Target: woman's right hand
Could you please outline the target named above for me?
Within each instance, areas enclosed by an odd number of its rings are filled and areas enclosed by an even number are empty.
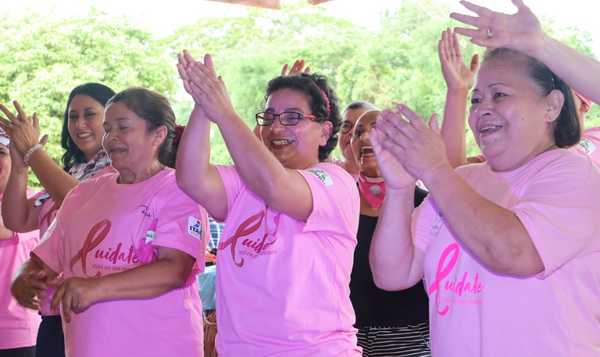
[[[40,130],[39,121],[35,112],[32,116],[27,115],[17,100],[16,99],[13,103],[16,111],[16,115],[2,104],[0,104],[0,111],[2,111],[7,118],[3,118],[0,120],[1,124],[0,125],[7,134],[9,135],[11,142],[18,151],[21,156],[25,156],[28,151],[39,142],[40,136]]]
[[[184,86],[194,99],[196,103],[196,107],[200,107],[209,119],[218,124],[236,115],[224,82],[221,77],[216,74],[212,58],[209,54],[205,54],[203,62],[199,62],[193,59],[190,54],[184,51],[184,58],[186,62],[182,66],[178,65],[186,73],[181,77],[184,78]]]
[[[518,10],[516,14],[511,15],[493,11],[487,8],[476,5],[468,1],[462,0],[461,4],[478,16],[472,16],[456,13],[452,13],[450,17],[465,24],[474,26],[476,29],[468,28],[455,28],[456,33],[470,37],[472,42],[478,45],[490,48],[507,47],[531,55],[543,45],[545,35],[542,29],[539,21],[533,12],[524,4],[523,0],[511,0]]]
[[[473,87],[475,75],[479,65],[479,58],[477,54],[473,55],[470,63],[470,67],[465,66],[458,41],[457,36],[450,28],[442,32],[441,40],[438,43],[438,52],[442,70],[443,76],[447,85],[448,90],[461,89],[469,90]]]
[[[392,189],[406,189],[415,185],[416,179],[410,175],[396,158],[394,154],[387,149],[383,147],[383,142],[388,139],[384,130],[385,126],[389,125],[389,121],[394,120],[403,120],[397,118],[398,116],[391,110],[387,109],[382,111],[377,121],[377,126],[371,132],[369,139],[373,147],[376,157],[377,162],[387,188]]]
[[[44,296],[45,292],[47,289],[46,280],[47,276],[44,270],[33,271],[26,269],[18,275],[12,283],[11,288],[11,292],[13,296],[19,304],[27,308],[35,310],[39,310],[40,306],[40,301]]]

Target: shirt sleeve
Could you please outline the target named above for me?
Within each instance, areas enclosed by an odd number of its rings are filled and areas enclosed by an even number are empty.
[[[597,169],[587,157],[573,155],[570,159],[554,162],[538,172],[535,177],[530,179],[517,203],[511,208],[517,216],[529,234],[544,264],[544,270],[538,277],[544,279],[573,259],[593,251],[598,251],[600,247],[598,217],[600,210],[600,175]]]
[[[355,181],[346,171],[334,164],[326,164],[324,163],[310,169],[298,171],[304,178],[310,187],[313,203],[313,209],[304,226],[304,232],[315,231],[328,231],[346,236],[350,236],[355,239],[358,228],[358,221],[360,209],[359,196]]]
[[[219,174],[223,182],[225,188],[227,203],[227,214],[231,209],[235,201],[242,190],[244,186],[243,182],[240,176],[235,167],[236,166],[217,165],[216,167]],[[224,222],[226,217],[225,216],[223,220]]]
[[[69,212],[77,208],[81,196],[85,196],[84,185],[78,185],[67,194],[58,210],[54,219],[50,222],[47,229],[41,238],[41,243],[32,252],[37,256],[55,272],[60,274],[64,271],[66,262],[65,263],[66,239],[62,221],[69,219]],[[44,203],[48,204],[51,203],[47,201]]]
[[[33,253],[38,257],[51,269],[58,274],[62,273],[64,269],[64,252],[65,250],[63,246],[64,233],[61,224],[62,217],[57,216],[48,228],[43,236],[39,245],[33,249]]]
[[[203,267],[204,263],[206,246],[210,234],[206,210],[196,203],[177,187],[174,181],[166,187],[160,194],[160,200],[158,200],[156,229],[155,238],[152,242],[153,246],[158,246],[175,249],[183,252],[195,258],[199,267]]]
[[[425,252],[435,235],[436,228],[441,222],[441,217],[434,208],[432,199],[427,196],[421,204],[413,210],[411,221],[411,226],[412,238],[416,248],[424,252]],[[441,227],[437,227],[438,231]]]

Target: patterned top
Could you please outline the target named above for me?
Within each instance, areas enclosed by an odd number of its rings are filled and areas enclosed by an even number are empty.
[[[110,158],[104,150],[100,150],[95,156],[94,158],[87,162],[83,163],[79,163],[72,166],[69,170],[69,174],[79,181],[81,181],[88,178],[100,170],[110,165]]]

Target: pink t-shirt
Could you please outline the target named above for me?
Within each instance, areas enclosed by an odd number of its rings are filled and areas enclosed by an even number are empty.
[[[156,259],[155,252],[156,247],[166,247],[179,250],[196,258],[196,272],[204,267],[204,252],[208,234],[206,212],[176,186],[174,170],[166,168],[150,178],[137,184],[117,184],[118,173],[109,173],[86,180],[73,189],[65,199],[53,223],[34,252],[52,269],[66,277],[94,277],[129,270]],[[80,314],[73,314],[70,324],[63,321],[66,344],[66,354],[71,357],[132,356],[202,356],[203,337],[201,307],[195,280],[191,276],[189,284],[152,299],[106,301],[94,304]]]
[[[37,208],[39,235],[42,238],[54,219],[61,205],[55,203],[49,194],[45,191],[41,191],[32,197],[35,201],[33,206]],[[52,310],[50,306],[55,290],[54,288],[48,288],[44,299],[42,300],[40,308],[40,315],[47,316],[58,315],[60,312]],[[99,171],[90,172],[84,179],[108,173],[115,172],[111,165],[106,167],[102,167]]]
[[[355,315],[349,297],[349,285],[359,217],[359,197],[355,182],[342,168],[330,163],[322,163],[310,169],[299,171],[309,184],[313,200],[313,211],[305,223],[267,207],[264,201],[248,188],[234,168],[222,166],[218,168],[226,189],[228,209],[224,232],[218,248],[217,300],[218,322],[217,349],[220,357],[259,356],[362,356],[356,342]]]
[[[527,278],[504,276],[489,271],[457,240],[437,209],[431,194],[414,214],[414,237],[417,248],[425,252],[424,281],[430,300],[430,320],[433,355],[446,357],[569,356],[583,357],[600,355],[600,229],[598,222],[600,211],[600,173],[590,160],[569,150],[557,149],[539,155],[522,167],[510,172],[493,172],[486,163],[460,167],[456,170],[477,192],[487,199],[514,212],[525,227],[542,259],[545,269],[539,275]]]
[[[581,140],[577,146],[576,144],[573,148],[578,152],[584,154],[588,156],[598,165],[600,165],[600,127],[594,127],[589,129],[588,129],[583,132]]]
[[[10,285],[17,272],[21,267],[29,258],[29,254],[38,242],[39,238],[38,230],[26,233],[14,233],[12,238],[0,240],[0,350],[27,347],[35,345],[38,328],[40,319],[36,311],[25,308],[19,305],[10,292]],[[0,197],[0,206],[2,199],[1,194]],[[3,221],[0,217],[0,225]]]

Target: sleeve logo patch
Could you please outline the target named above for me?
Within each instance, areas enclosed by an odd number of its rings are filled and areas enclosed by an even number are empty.
[[[312,168],[310,169],[306,170],[312,173],[326,186],[331,186],[333,185],[333,181],[328,173],[323,170],[319,168]]]
[[[591,155],[596,149],[596,147],[594,143],[587,139],[582,139],[579,143],[579,145],[587,155]]]
[[[202,232],[203,230],[201,221],[195,217],[189,215],[188,220],[188,234],[193,237],[200,240],[202,239]]]

